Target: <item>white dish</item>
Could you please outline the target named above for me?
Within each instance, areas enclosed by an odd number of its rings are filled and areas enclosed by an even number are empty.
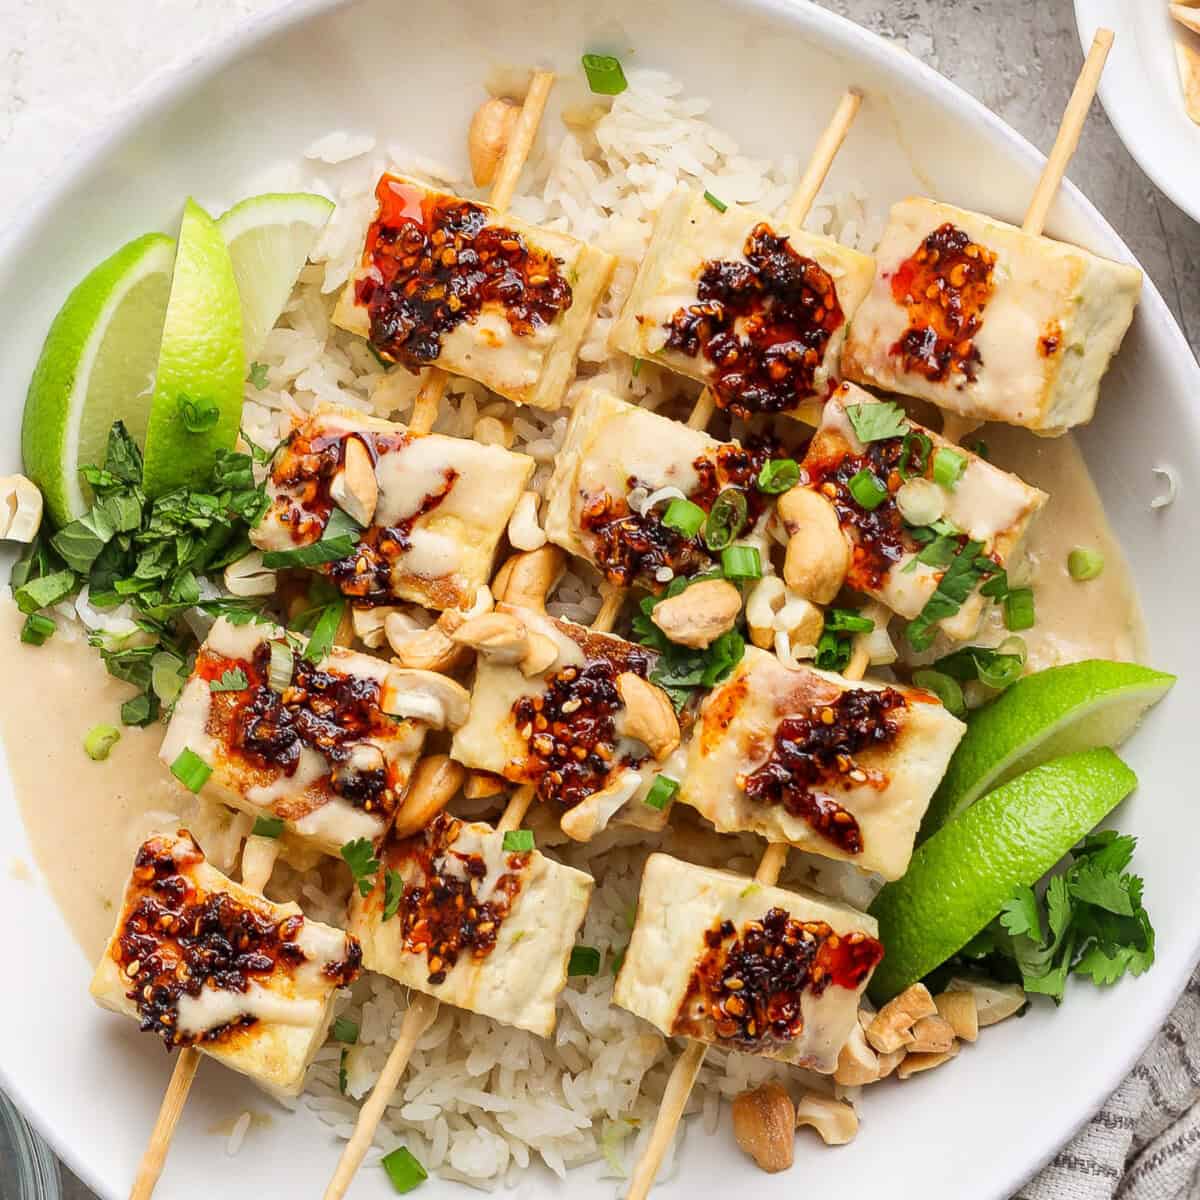
[[[661,66],[716,102],[716,118],[754,154],[804,153],[847,84],[863,87],[869,98],[834,172],[831,189],[859,182],[879,209],[914,189],[1018,221],[1041,165],[1036,152],[980,105],[902,51],[818,8],[785,1],[611,0],[601,7],[578,0],[454,0],[402,20],[389,0],[309,0],[249,26],[202,59],[182,64],[141,94],[124,119],[47,192],[0,249],[0,324],[7,332],[0,368],[2,471],[16,470],[20,403],[48,323],[70,287],[103,255],[146,228],[172,228],[188,192],[215,210],[258,187],[275,161],[293,160],[331,126],[380,135],[443,159],[464,154],[462,134],[489,69],[505,62],[573,67],[582,49],[616,50],[641,65]],[[1200,372],[1165,305],[1149,281],[1135,324],[1104,389],[1099,418],[1080,438],[1143,593],[1154,665],[1177,672],[1182,680],[1126,752],[1143,779],[1140,793],[1117,813],[1118,824],[1142,836],[1137,862],[1159,933],[1159,959],[1150,974],[1107,991],[1078,985],[1061,1013],[1046,1006],[992,1031],[951,1067],[908,1084],[882,1086],[864,1099],[862,1132],[854,1145],[833,1154],[802,1137],[795,1170],[856,1197],[885,1186],[895,1200],[931,1196],[1008,1197],[1112,1091],[1166,1015],[1200,951],[1190,759],[1200,655],[1190,614],[1200,572],[1184,548],[1200,542],[1200,514],[1187,502],[1200,465]],[[0,1081],[79,1174],[106,1199],[126,1195],[170,1071],[158,1042],[93,1007],[86,994],[89,969],[43,885],[6,868],[10,860],[33,861],[10,786],[0,775],[0,911],[5,912],[9,985],[0,994]],[[178,1199],[320,1194],[339,1150],[331,1134],[308,1112],[278,1114],[230,1161],[214,1127],[244,1109],[270,1107],[252,1086],[209,1065],[201,1073],[172,1148],[160,1193]],[[765,1197],[790,1195],[797,1176],[761,1176],[736,1149],[726,1119],[714,1137],[688,1136],[681,1171],[661,1194],[724,1195],[751,1182]],[[1116,258],[1131,257],[1114,232],[1078,193],[1067,187],[1054,209],[1050,232]],[[1180,502],[1153,512],[1154,468],[1167,462],[1179,473]],[[548,1172],[533,1170],[521,1183],[522,1196],[548,1196],[561,1186]],[[592,1182],[586,1170],[571,1178],[572,1195],[611,1196],[612,1182]],[[381,1171],[356,1182],[358,1197],[392,1195]],[[424,1194],[449,1195],[454,1186],[430,1182]]]
[[[1168,12],[1166,0],[1075,0],[1074,7],[1081,42],[1086,50],[1099,26],[1111,27],[1117,36],[1098,92],[1105,109],[1125,147],[1152,180],[1181,210],[1200,222],[1200,126],[1189,117],[1184,106],[1173,40],[1180,28]],[[1200,36],[1188,35],[1199,48]]]

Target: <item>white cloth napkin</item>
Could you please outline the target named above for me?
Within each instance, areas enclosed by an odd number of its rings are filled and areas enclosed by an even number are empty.
[[[1200,1043],[1200,973],[1198,969],[1169,1018],[1135,1069],[1081,1131],[1013,1200],[1196,1200],[1200,1195]]]

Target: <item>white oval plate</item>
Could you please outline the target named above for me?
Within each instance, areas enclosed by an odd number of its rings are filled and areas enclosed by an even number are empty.
[[[636,64],[662,67],[716,102],[716,116],[753,154],[805,153],[844,87],[858,84],[869,98],[834,171],[833,189],[857,181],[881,208],[914,189],[1019,221],[1041,157],[987,110],[904,52],[814,6],[778,0],[607,0],[453,0],[412,13],[388,0],[349,5],[312,0],[244,28],[237,37],[154,83],[124,120],[39,199],[0,251],[0,396],[0,471],[16,470],[21,400],[49,321],[72,285],[114,247],[150,228],[173,229],[187,193],[218,212],[332,127],[374,133],[444,160],[465,155],[462,134],[490,67],[536,62],[573,70],[582,48],[618,49]],[[787,1197],[816,1177],[843,1196],[868,1196],[883,1184],[891,1200],[953,1196],[960,1200],[1007,1197],[1104,1101],[1158,1027],[1187,978],[1200,944],[1193,750],[1200,648],[1192,618],[1200,519],[1189,492],[1198,470],[1200,372],[1161,298],[1149,283],[1132,332],[1105,385],[1100,417],[1081,440],[1143,591],[1155,664],[1181,673],[1182,681],[1127,750],[1143,784],[1117,821],[1142,836],[1137,860],[1159,932],[1159,962],[1149,974],[1106,991],[1078,984],[1059,1013],[1047,1005],[991,1031],[945,1070],[866,1093],[861,1134],[852,1146],[831,1153],[801,1135],[794,1174],[763,1176],[734,1148],[727,1118],[713,1137],[688,1136],[681,1172],[661,1194],[724,1197],[750,1184],[761,1196]],[[75,1170],[107,1199],[126,1195],[170,1070],[160,1044],[91,1005],[86,989],[90,971],[42,885],[19,880],[6,863],[31,855],[7,780],[0,772],[0,908],[5,920],[5,985],[0,992],[0,1080]],[[269,1128],[252,1130],[237,1160],[227,1160],[213,1126],[264,1100],[252,1086],[207,1064],[176,1135],[159,1194],[172,1200],[320,1195],[339,1148],[311,1113],[279,1114]],[[1054,209],[1051,232],[1121,259],[1131,257],[1111,228],[1077,192],[1067,188]],[[1180,502],[1152,513],[1153,468],[1165,461],[1180,473]],[[382,1172],[369,1169],[354,1187],[359,1198],[391,1195]],[[558,1181],[536,1169],[522,1182],[523,1197],[556,1194]],[[612,1182],[592,1183],[586,1170],[570,1180],[575,1197],[612,1196]],[[430,1183],[424,1194],[449,1194],[453,1185]],[[37,703],[37,696],[7,696],[3,703]]]
[[[1200,221],[1200,125],[1190,119],[1184,105],[1174,46],[1175,32],[1181,28],[1169,15],[1166,0],[1075,0],[1074,7],[1080,39],[1086,50],[1099,26],[1111,28],[1117,35],[1098,94],[1122,142],[1151,180],[1179,207],[1196,221]],[[1200,35],[1185,34],[1200,50]]]

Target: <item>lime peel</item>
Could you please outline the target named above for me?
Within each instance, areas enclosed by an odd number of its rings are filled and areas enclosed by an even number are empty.
[[[870,994],[881,1004],[949,959],[998,914],[1017,887],[1034,885],[1135,788],[1136,774],[1110,749],[1097,748],[1077,752],[1030,769],[991,792],[916,849],[905,877],[884,886],[869,910],[879,923],[885,955],[870,984]]]
[[[1062,755],[1099,746],[1118,746],[1131,734],[1147,710],[1160,700],[1175,682],[1175,676],[1133,663],[1090,660],[1038,671],[1017,681],[995,700],[971,716],[967,732],[957,748],[923,822],[921,837],[928,838],[981,795],[1025,770]]]

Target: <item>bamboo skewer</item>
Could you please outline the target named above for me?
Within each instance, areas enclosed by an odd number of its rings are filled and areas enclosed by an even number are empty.
[[[1023,230],[1040,236],[1052,202],[1075,149],[1113,39],[1112,31],[1098,30],[1064,114],[1054,145],[1027,211]],[[707,1050],[707,1044],[691,1041],[674,1065],[650,1139],[632,1175],[626,1200],[645,1200],[682,1116]],[[781,842],[767,845],[753,879],[762,885],[775,885],[786,863],[789,846]],[[865,634],[855,637],[851,659],[843,675],[846,680],[861,680],[870,661]],[[947,437],[961,437],[973,427],[967,422],[956,423],[946,422]],[[810,171],[806,173],[800,189],[805,190]],[[832,143],[834,154],[842,138]],[[827,145],[823,136],[817,152]],[[814,196],[816,190],[810,183],[807,190]]]
[[[1113,31],[1101,27],[1096,33],[1067,105],[1054,142],[1027,209],[1022,226],[1023,232],[1037,237],[1043,233],[1050,209],[1061,185],[1070,161],[1078,145],[1083,127],[1114,39]],[[947,440],[956,443],[982,425],[981,421],[944,410],[942,414],[942,435]]]
[[[130,1193],[130,1200],[150,1200],[166,1160],[173,1134],[185,1106],[200,1060],[200,1053],[195,1047],[189,1046],[180,1050],[148,1144],[142,1156]]]
[[[554,73],[539,71],[534,73],[493,184],[490,200],[492,207],[499,212],[506,210],[512,201],[521,171],[532,148],[555,78]],[[412,433],[428,434],[435,422],[449,379],[448,373],[436,366],[430,366],[415,401],[408,427]]]

